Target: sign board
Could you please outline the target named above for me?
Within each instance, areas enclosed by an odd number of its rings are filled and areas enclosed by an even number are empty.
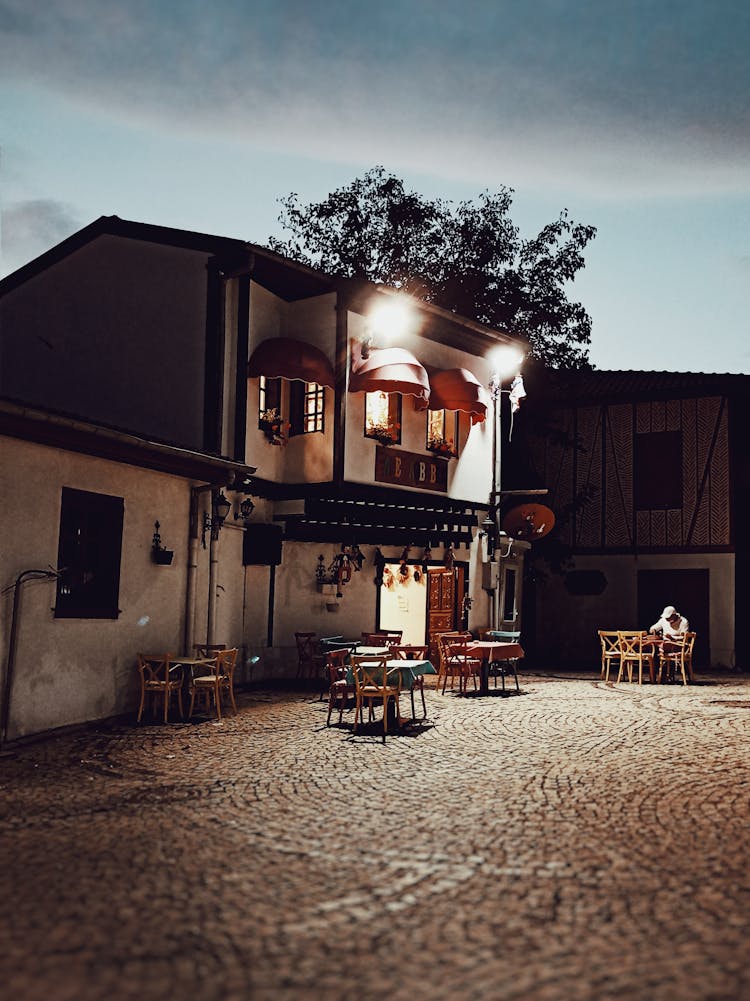
[[[433,491],[447,492],[447,482],[448,460],[442,458],[420,454],[378,445],[376,449],[375,472],[375,481]]]

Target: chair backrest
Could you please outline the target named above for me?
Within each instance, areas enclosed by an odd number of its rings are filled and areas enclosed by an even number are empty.
[[[368,689],[382,690],[386,687],[400,689],[401,681],[400,672],[395,671],[392,678],[388,678],[387,662],[390,657],[386,655],[352,655],[352,672],[355,682],[355,686],[358,693]]]
[[[598,630],[602,654],[609,657],[620,657],[619,635],[617,630]]]
[[[383,647],[388,647],[397,643],[400,638],[391,633],[385,632],[362,632],[362,643],[368,646]]]
[[[626,659],[639,658],[646,656],[650,656],[652,652],[651,648],[644,650],[643,641],[647,633],[643,631],[621,631],[617,630],[619,648],[621,657]]]
[[[327,651],[326,657],[326,666],[329,677],[329,681],[331,685],[344,679],[346,675],[346,666],[349,654],[349,648],[340,648]]]
[[[138,667],[142,680],[144,684],[165,684],[169,678],[170,670],[170,662],[172,658],[171,653],[154,655],[138,653],[137,656]]]
[[[216,673],[225,677],[231,681],[235,668],[238,649],[232,648],[230,649],[221,649],[216,652]]]
[[[226,649],[226,644],[216,644],[198,643],[193,645],[193,649],[198,656],[209,657],[219,651]]]
[[[496,630],[485,630],[483,639],[488,640],[497,640],[505,642],[514,642],[516,643],[520,641],[520,631]]]
[[[468,638],[469,634],[465,632],[457,631],[447,631],[433,634],[436,638],[440,664],[441,669],[446,664],[448,657],[447,644],[452,641],[463,637]]]
[[[316,640],[317,636],[317,632],[295,632],[295,637],[299,660],[311,660],[315,654]]]
[[[420,661],[427,660],[428,647],[425,645],[406,644],[408,645],[395,645],[391,647],[391,653],[394,659],[399,659],[415,661]]]

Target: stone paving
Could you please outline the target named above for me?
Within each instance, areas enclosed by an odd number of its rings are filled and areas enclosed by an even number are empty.
[[[326,705],[308,692],[241,692],[239,716],[184,724],[113,722],[11,748],[0,759],[0,983],[13,1001],[74,1001],[136,999],[471,999],[590,1001],[608,999],[750,999],[750,790],[746,752],[750,733],[750,678],[734,675],[701,679],[696,686],[605,685],[596,679],[524,674],[521,696],[462,699],[427,691],[428,722],[385,741],[370,730],[352,737],[350,711],[341,727],[325,727]]]

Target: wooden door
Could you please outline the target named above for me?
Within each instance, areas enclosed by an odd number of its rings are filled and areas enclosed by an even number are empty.
[[[436,665],[438,660],[437,642],[435,638],[436,633],[458,629],[460,622],[458,611],[463,594],[464,568],[460,566],[449,569],[439,567],[428,568],[427,607],[427,631],[426,642],[428,643],[430,660]]]

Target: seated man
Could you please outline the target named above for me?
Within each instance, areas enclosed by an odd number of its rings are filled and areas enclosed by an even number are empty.
[[[683,634],[689,631],[689,625],[688,620],[677,611],[674,606],[669,606],[665,607],[659,620],[650,627],[649,631],[653,633],[660,633],[664,639],[677,639]]]

